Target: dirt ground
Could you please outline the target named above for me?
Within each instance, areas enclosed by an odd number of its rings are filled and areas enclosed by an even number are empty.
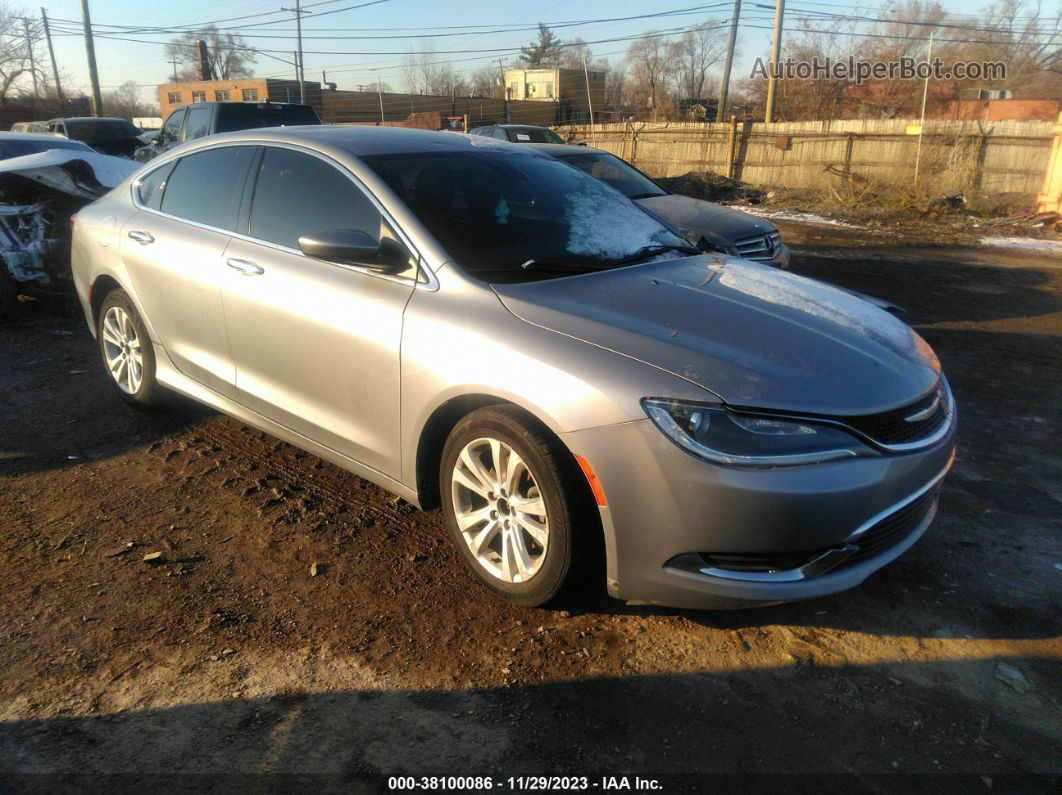
[[[24,304],[16,320],[0,328],[0,788],[100,785],[96,774],[125,774],[155,787],[193,780],[200,789],[217,780],[173,778],[173,774],[316,774],[316,788],[377,788],[394,772],[511,776],[532,774],[701,774],[678,782],[689,789],[746,783],[702,774],[843,773],[835,787],[897,790],[1050,791],[1062,782],[1062,641],[1062,260],[1027,252],[904,241],[903,234],[780,224],[796,251],[794,270],[895,300],[941,356],[960,405],[960,450],[935,524],[916,548],[854,592],[806,603],[739,612],[691,612],[623,605],[604,596],[603,583],[592,582],[554,610],[512,608],[488,596],[463,569],[436,512],[423,513],[343,471],[239,423],[176,399],[166,412],[139,414],[112,397],[79,311],[47,300]],[[960,773],[964,779],[898,775]],[[163,563],[143,562],[151,552],[163,552]]]

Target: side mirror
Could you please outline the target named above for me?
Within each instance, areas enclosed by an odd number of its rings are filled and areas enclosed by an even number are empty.
[[[308,256],[337,263],[360,265],[382,273],[399,273],[408,267],[410,254],[403,244],[387,237],[379,242],[369,234],[358,230],[332,230],[301,236],[298,242],[301,251]]]

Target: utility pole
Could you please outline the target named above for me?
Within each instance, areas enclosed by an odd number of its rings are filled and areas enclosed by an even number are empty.
[[[376,81],[380,113],[380,118],[381,126],[385,121],[384,106],[382,96],[382,87],[379,75],[377,75],[377,81]]]
[[[92,111],[94,116],[99,117],[102,113],[102,99],[94,47],[93,37],[88,0],[81,0],[81,5],[87,58],[92,94]]]
[[[35,104],[38,96],[38,86],[37,75],[33,45],[30,28],[30,22],[29,18],[23,17],[25,35],[26,37],[27,48],[33,85],[33,94]]]
[[[741,0],[735,0],[727,51],[723,72],[722,82],[715,121],[722,122],[725,117],[728,102],[729,86],[736,42],[737,30],[740,14]]]
[[[301,9],[301,0],[295,0],[295,4],[294,8],[286,7],[282,7],[281,10],[291,12],[295,15],[297,39],[296,71],[299,84],[299,89],[300,103],[305,105],[305,77],[301,28],[301,15],[313,13]]]
[[[583,63],[584,78],[588,104],[588,112],[592,142],[596,148],[596,133],[594,124],[593,109],[586,58],[584,56]]]
[[[49,52],[57,96],[60,102],[64,101],[60,77],[58,70],[50,32],[48,20],[45,8],[41,6],[41,13],[44,32],[46,39]]]
[[[176,55],[171,57],[171,61],[173,68],[173,81],[174,83],[178,82],[177,64],[177,60]]]
[[[918,137],[914,170],[914,183],[917,190],[919,178],[921,151],[923,138],[926,106],[927,102],[929,79],[929,73],[927,70],[923,91]],[[926,59],[927,65],[932,63],[933,38],[936,30],[930,32]]]
[[[778,67],[780,52],[784,10],[784,0],[776,0],[776,8],[772,49],[765,113],[765,123],[772,123],[776,88],[776,80],[775,71]]]

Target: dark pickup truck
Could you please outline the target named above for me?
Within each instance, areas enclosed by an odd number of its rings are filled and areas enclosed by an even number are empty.
[[[267,127],[322,124],[316,112],[310,105],[267,102],[202,102],[184,106],[172,112],[153,141],[135,152],[134,159],[140,162],[146,162],[183,142],[218,133]]]

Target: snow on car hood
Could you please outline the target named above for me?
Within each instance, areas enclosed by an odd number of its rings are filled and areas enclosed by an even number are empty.
[[[539,282],[493,285],[506,307],[523,320],[585,341],[670,372],[718,395],[729,405],[818,414],[849,415],[876,413],[907,404],[929,391],[939,378],[939,363],[929,346],[904,322],[858,298],[833,287],[763,265],[717,255],[703,255]]]
[[[99,184],[106,189],[114,188],[141,165],[130,159],[106,155],[95,152],[70,149],[54,149],[38,153],[0,160],[0,174],[11,173],[28,178],[65,193],[91,199],[100,195],[101,191],[93,190],[78,179],[72,179],[72,173],[83,168],[70,165],[76,161],[86,164]]]

